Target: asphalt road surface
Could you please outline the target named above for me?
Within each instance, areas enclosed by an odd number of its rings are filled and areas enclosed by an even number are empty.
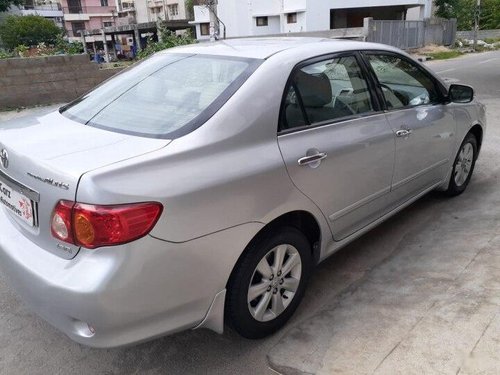
[[[249,374],[274,374],[269,364],[282,373],[436,373],[468,373],[477,369],[493,374],[500,366],[498,335],[500,331],[500,301],[493,296],[500,288],[500,258],[494,250],[500,241],[496,236],[500,223],[500,193],[498,189],[500,151],[497,147],[500,135],[497,123],[500,112],[500,52],[489,52],[446,61],[429,62],[429,66],[443,77],[473,85],[480,100],[487,104],[489,127],[475,174],[467,192],[460,197],[448,200],[437,194],[430,194],[336,254],[320,265],[313,276],[302,304],[285,329],[270,338],[257,341],[243,339],[228,329],[222,336],[206,330],[188,331],[130,348],[106,350],[91,349],[74,343],[28,310],[0,275],[0,374],[7,374]],[[0,120],[23,114],[2,113]]]

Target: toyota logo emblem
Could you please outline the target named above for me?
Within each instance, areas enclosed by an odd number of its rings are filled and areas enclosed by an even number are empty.
[[[6,150],[4,149],[2,149],[0,153],[0,158],[1,164],[5,169],[8,168],[9,162],[8,158],[8,154]]]

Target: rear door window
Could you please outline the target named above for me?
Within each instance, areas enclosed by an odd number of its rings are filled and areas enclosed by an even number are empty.
[[[366,81],[355,56],[344,56],[329,59],[304,66],[294,72],[285,96],[282,112],[281,130],[286,130],[307,125],[312,125],[325,122],[329,123],[338,119],[366,114],[374,111],[371,95]]]

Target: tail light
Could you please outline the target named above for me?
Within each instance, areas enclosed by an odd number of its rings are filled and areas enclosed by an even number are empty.
[[[103,246],[109,246],[127,243],[143,237],[153,228],[161,214],[163,207],[160,203],[152,202],[108,206],[77,203],[68,201],[59,201],[54,210],[51,221],[51,231],[53,236],[62,241],[92,249]]]

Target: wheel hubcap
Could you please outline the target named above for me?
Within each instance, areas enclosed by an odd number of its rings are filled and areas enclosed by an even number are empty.
[[[473,161],[474,152],[471,143],[466,143],[459,152],[458,159],[455,166],[454,171],[454,180],[457,187],[459,187],[463,185],[469,176]]]
[[[302,262],[299,253],[296,248],[291,245],[283,244],[272,249],[261,259],[253,273],[249,286],[247,296],[247,301],[249,310],[253,317],[258,321],[265,322],[274,319],[282,313],[286,309],[293,299],[296,293],[300,282],[302,272]]]

